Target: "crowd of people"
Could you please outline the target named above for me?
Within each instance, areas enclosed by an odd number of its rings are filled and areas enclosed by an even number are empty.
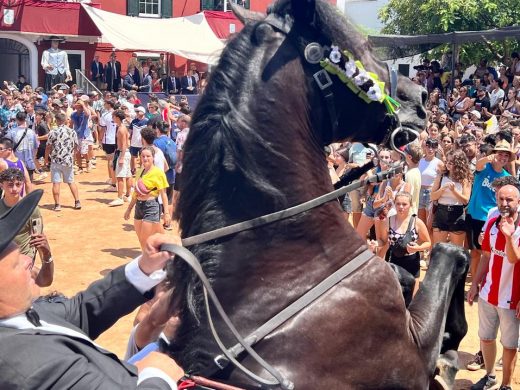
[[[416,279],[416,292],[419,287],[420,270],[428,267],[430,249],[437,243],[447,242],[467,248],[471,253],[470,279],[472,283],[467,296],[469,304],[478,301],[480,350],[467,368],[472,370],[485,368],[486,374],[472,389],[510,389],[519,345],[520,291],[519,163],[520,154],[520,66],[515,52],[509,65],[496,70],[483,61],[471,76],[464,80],[460,70],[453,75],[453,86],[436,61],[425,61],[412,80],[428,89],[428,122],[418,140],[398,151],[376,146],[368,147],[356,142],[330,145],[328,159],[333,184],[354,169],[374,160],[376,164],[370,175],[403,163],[405,170],[380,183],[350,193],[340,202],[346,217],[375,253],[410,272]],[[61,211],[60,184],[66,182],[74,198],[73,208],[80,211],[82,206],[75,176],[88,174],[94,169],[106,169],[106,191],[114,194],[110,207],[126,206],[121,214],[126,221],[133,217],[136,235],[145,256],[126,267],[132,268],[157,256],[159,242],[154,235],[170,228],[181,179],[183,150],[190,126],[190,108],[186,98],[161,100],[151,95],[147,105],[140,102],[137,92],[197,93],[204,89],[204,83],[191,68],[185,82],[174,73],[166,75],[164,66],[131,59],[123,78],[114,52],[109,63],[102,65],[96,57],[91,66],[92,81],[107,91],[101,95],[96,92],[85,94],[73,85],[61,84],[51,91],[20,84],[19,90],[6,83],[0,93],[0,187],[3,193],[0,203],[0,229],[3,216],[35,191],[35,184],[50,176],[55,212]],[[29,271],[37,287],[52,285],[54,265],[50,245],[44,232],[41,214],[36,206],[22,223],[13,243],[3,243],[0,251],[14,262],[30,261]],[[161,334],[166,338],[174,332],[175,323],[164,308],[169,294],[164,284],[158,284],[156,298],[141,307],[128,345],[127,358],[131,359]],[[139,366],[139,383],[146,383],[146,368],[158,364],[155,360]],[[496,363],[496,336],[500,327],[503,357]],[[44,303],[55,302],[72,302],[62,297],[47,297]],[[102,153],[106,158],[106,167],[101,168],[96,158]],[[159,377],[170,383],[163,373],[176,368],[165,365]],[[0,320],[13,313],[3,309],[0,300]],[[128,280],[139,291],[144,291],[137,279]],[[159,263],[151,261],[150,271],[160,270]],[[495,375],[497,368],[503,371],[501,383]],[[143,303],[137,298],[129,304],[132,308]],[[150,289],[159,283],[144,282]],[[85,323],[75,325],[85,330]],[[87,331],[90,338],[97,334]]]
[[[339,181],[344,174],[376,158],[377,167],[366,175],[388,169],[397,163],[404,162],[406,171],[378,184],[352,192],[343,200],[342,205],[346,216],[376,254],[389,261],[404,268],[417,278],[416,290],[421,267],[427,269],[430,248],[438,242],[448,242],[469,249],[471,253],[469,303],[478,302],[481,349],[467,367],[471,370],[486,369],[486,374],[472,389],[510,389],[519,344],[520,308],[520,232],[518,214],[519,201],[520,125],[520,66],[517,53],[513,53],[509,66],[500,66],[497,70],[482,60],[473,74],[464,79],[462,69],[458,66],[451,81],[451,72],[444,72],[437,61],[424,61],[412,81],[426,88],[430,95],[427,103],[428,121],[417,142],[408,145],[400,151],[392,151],[382,147],[369,148],[357,143],[332,144],[330,149],[329,166],[333,182]],[[496,364],[496,336],[500,327],[503,354]],[[503,370],[502,381],[497,381],[495,370]]]

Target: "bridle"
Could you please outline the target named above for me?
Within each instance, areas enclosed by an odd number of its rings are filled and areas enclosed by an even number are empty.
[[[268,24],[276,30],[285,34],[294,44],[301,58],[305,60],[306,67],[311,70],[314,83],[321,95],[327,109],[332,129],[332,134],[336,133],[339,123],[339,118],[335,103],[333,88],[334,82],[330,76],[329,71],[321,65],[325,56],[326,51],[331,49],[330,47],[322,45],[318,42],[307,40],[297,33],[293,19],[288,15],[282,17],[274,13],[269,13],[265,19],[260,22]],[[398,76],[397,70],[387,62],[389,91],[389,99],[396,107],[391,107],[391,104],[387,104],[387,109],[391,124],[382,144],[389,144],[392,149],[401,154],[403,153],[395,144],[395,137],[402,129],[398,115],[399,105],[396,100],[397,96]],[[355,92],[358,96],[364,92],[359,90]]]
[[[252,347],[296,314],[309,305],[374,257],[373,253],[365,249],[358,253],[354,258],[247,336],[242,337],[225,312],[202,268],[199,261],[187,247],[223,238],[247,230],[273,223],[308,211],[368,184],[381,182],[402,171],[402,165],[397,165],[364,180],[356,182],[296,206],[249,220],[183,239],[182,246],[163,244],[161,250],[169,252],[182,259],[196,274],[202,283],[205,308],[211,334],[222,353],[214,358],[215,367],[208,372],[215,373],[215,368],[222,371],[230,363],[263,388],[279,387],[285,390],[294,390],[294,384],[254,351]],[[297,44],[301,56],[305,58],[313,72],[313,78],[325,102],[334,132],[339,124],[332,88],[333,82],[327,71],[320,67],[316,61],[319,43],[309,42],[304,46]],[[217,312],[238,343],[229,348],[224,345],[215,327],[210,307],[211,300]],[[271,12],[263,21],[290,37],[292,36],[293,22],[289,17],[283,18]],[[272,379],[263,378],[243,366],[237,359],[242,352],[247,352],[250,357],[270,375]],[[389,67],[391,92],[395,95],[397,87],[397,73]],[[386,135],[393,149],[398,150],[393,142],[395,136],[400,129],[400,125]],[[398,117],[394,114],[399,125]]]

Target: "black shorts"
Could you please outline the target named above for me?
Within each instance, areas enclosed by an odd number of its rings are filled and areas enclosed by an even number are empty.
[[[182,181],[182,175],[181,173],[177,173],[176,172],[175,177],[174,187],[173,187],[175,191],[180,191],[180,189]]]
[[[420,275],[420,252],[415,253],[407,256],[399,257],[395,257],[390,254],[389,258],[389,262],[397,265],[403,268],[411,274],[417,279]]]
[[[469,249],[476,249],[480,250],[481,246],[478,242],[478,238],[480,234],[485,223],[485,221],[476,220],[471,217],[468,213],[466,216],[466,240],[468,244]]]
[[[116,144],[104,144],[103,142],[102,147],[102,148],[107,155],[109,155],[114,154],[114,153],[116,149]]]
[[[168,204],[171,205],[173,201],[174,184],[173,183],[169,183],[169,185],[167,189],[166,188],[166,193],[168,201]]]
[[[464,206],[460,205],[446,205],[438,204],[436,208],[433,220],[432,227],[438,229],[442,231],[453,232],[464,232],[466,229],[465,217],[465,213]]]
[[[45,156],[46,144],[42,142],[41,142],[37,150],[36,157],[37,159],[44,158]]]

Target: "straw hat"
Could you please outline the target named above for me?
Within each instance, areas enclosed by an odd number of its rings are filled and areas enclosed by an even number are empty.
[[[505,140],[501,140],[497,142],[493,150],[493,152],[500,152],[500,151],[504,152],[508,152],[510,155],[510,160],[514,158],[514,153],[512,150],[510,143]]]

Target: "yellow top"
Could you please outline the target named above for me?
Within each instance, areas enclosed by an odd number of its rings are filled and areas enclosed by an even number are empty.
[[[136,173],[136,181],[135,186],[138,187],[138,181],[141,180],[142,182],[149,191],[152,191],[147,195],[153,197],[158,197],[160,190],[168,188],[169,185],[164,171],[154,165],[148,172],[144,173],[144,169],[140,168]],[[133,198],[137,198],[138,194],[137,187],[133,194]]]

